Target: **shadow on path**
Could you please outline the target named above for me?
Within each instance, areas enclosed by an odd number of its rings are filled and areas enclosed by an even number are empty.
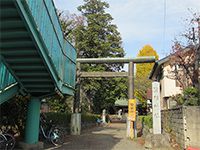
[[[131,141],[126,138],[126,125],[124,124],[110,124],[109,126],[105,127],[96,127],[86,130],[83,131],[81,135],[77,136],[73,136],[71,135],[66,138],[66,142],[60,147],[54,147],[48,148],[45,150],[114,150],[133,149],[135,148],[136,150],[139,148],[138,147],[134,141]]]

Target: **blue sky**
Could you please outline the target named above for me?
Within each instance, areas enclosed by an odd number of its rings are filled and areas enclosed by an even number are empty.
[[[161,58],[165,56],[170,53],[174,38],[177,38],[186,27],[185,19],[192,16],[192,12],[200,12],[200,0],[166,0],[166,20],[165,37],[164,34],[164,0],[104,0],[110,4],[110,8],[105,11],[110,13],[114,19],[113,23],[117,25],[118,29],[121,34],[123,45],[122,45],[126,53],[126,57],[136,57],[138,52],[144,45],[149,44],[155,49]],[[68,11],[71,13],[79,13],[76,8],[80,5],[83,4],[83,0],[53,0],[58,10]],[[191,11],[187,10],[190,9]]]

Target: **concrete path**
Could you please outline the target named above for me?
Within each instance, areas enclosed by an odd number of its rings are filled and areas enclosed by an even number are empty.
[[[55,148],[57,147],[46,149],[49,150],[96,150],[143,150],[144,148],[140,145],[133,141],[126,138],[126,124],[121,124],[117,123],[115,124],[111,124],[107,127],[95,127],[91,129],[85,131],[79,136],[69,136],[63,146],[59,147]]]

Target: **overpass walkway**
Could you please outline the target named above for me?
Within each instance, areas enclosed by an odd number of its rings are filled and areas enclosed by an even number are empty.
[[[18,93],[28,94],[32,97],[29,102],[26,126],[25,142],[29,144],[34,144],[38,143],[39,116],[40,104],[41,99],[47,96],[56,94],[69,95],[73,95],[75,87],[76,61],[76,50],[64,37],[54,4],[52,0],[0,0],[0,44],[0,104],[8,100]]]

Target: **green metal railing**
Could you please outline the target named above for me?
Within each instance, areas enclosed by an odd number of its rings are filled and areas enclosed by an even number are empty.
[[[39,32],[47,49],[49,57],[50,57],[57,72],[57,74],[64,84],[66,84],[74,88],[75,84],[76,62],[76,51],[74,47],[64,38],[60,23],[57,15],[56,12],[54,4],[52,0],[28,0],[26,1],[36,24]]]
[[[16,81],[15,78],[14,78],[6,67],[3,63],[4,62],[0,61],[0,91],[13,84],[17,82]]]

